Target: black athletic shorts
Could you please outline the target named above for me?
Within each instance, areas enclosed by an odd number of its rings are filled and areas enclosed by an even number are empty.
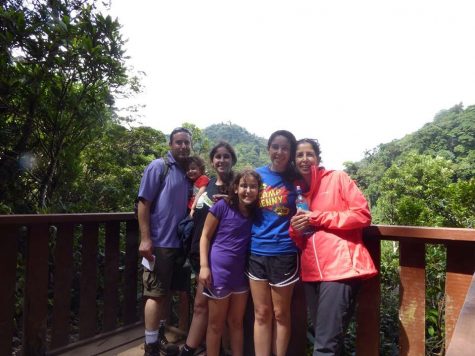
[[[248,264],[246,273],[250,280],[263,281],[268,281],[269,285],[275,287],[284,287],[299,281],[299,257],[297,253],[296,254],[271,256],[263,256],[251,254],[248,259]]]

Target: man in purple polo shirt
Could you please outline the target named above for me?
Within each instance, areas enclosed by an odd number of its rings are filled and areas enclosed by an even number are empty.
[[[145,169],[139,189],[138,217],[141,240],[139,248],[139,254],[155,266],[151,270],[144,268],[143,278],[144,294],[146,298],[144,314],[145,322],[145,355],[157,355],[161,354],[173,355],[178,353],[178,346],[168,343],[164,334],[164,323],[170,290],[185,291],[189,285],[189,281],[183,267],[184,258],[180,241],[177,235],[177,226],[179,222],[186,214],[190,185],[185,173],[185,163],[190,154],[191,144],[191,132],[184,128],[176,128],[170,135],[169,145],[170,149],[167,155],[169,168],[165,178],[162,173],[166,163],[162,158],[152,161]]]

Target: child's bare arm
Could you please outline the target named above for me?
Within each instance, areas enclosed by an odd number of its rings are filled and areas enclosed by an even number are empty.
[[[219,220],[212,214],[208,212],[205,222],[200,240],[200,268],[199,281],[206,287],[210,286],[212,276],[209,265],[209,258],[208,260],[210,246],[212,238],[214,234],[219,223]]]
[[[193,216],[195,208],[196,208],[197,202],[200,196],[205,192],[206,188],[206,186],[201,186],[203,187],[200,187],[194,198],[194,200],[190,210],[190,216]]]

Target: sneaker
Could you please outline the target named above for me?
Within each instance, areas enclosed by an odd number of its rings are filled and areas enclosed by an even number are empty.
[[[195,350],[194,355],[204,355],[206,356],[205,350],[206,352],[206,347],[205,345],[201,345]]]
[[[179,353],[179,348],[177,345],[170,343],[167,344],[160,342],[160,355],[167,356],[177,356]]]
[[[188,349],[182,348],[180,352],[179,356],[193,356],[194,354],[194,350],[192,349]]]
[[[159,343],[160,354],[162,355],[171,356],[175,356],[179,354],[179,347],[176,345],[171,343],[170,344],[165,335],[165,330],[164,326],[160,326],[159,333],[159,339],[158,343]]]
[[[160,345],[158,341],[157,342],[149,344],[144,344],[144,356],[159,356],[160,354]]]

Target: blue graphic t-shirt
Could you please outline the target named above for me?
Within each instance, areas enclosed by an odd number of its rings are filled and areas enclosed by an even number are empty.
[[[263,183],[259,198],[259,208],[253,222],[251,237],[250,253],[258,255],[271,256],[297,253],[297,248],[290,238],[288,233],[290,222],[290,218],[295,214],[296,210],[295,204],[296,194],[294,186],[291,182],[284,181],[282,175],[277,172],[271,171],[269,167],[265,166],[255,170],[261,175]]]

